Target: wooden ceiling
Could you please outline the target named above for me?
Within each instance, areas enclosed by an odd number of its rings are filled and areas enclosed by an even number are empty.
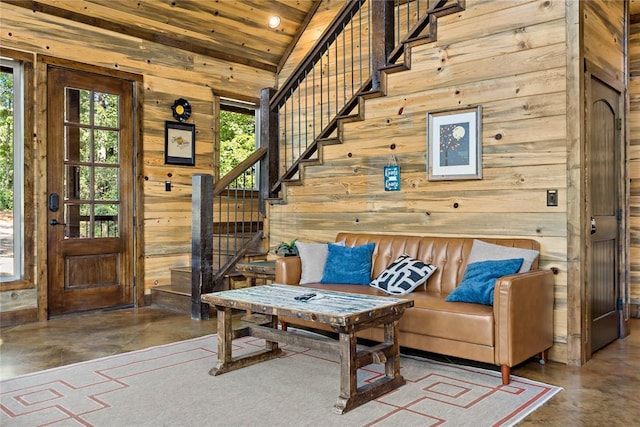
[[[212,57],[275,72],[279,70],[296,41],[320,3],[313,0],[82,0],[38,0],[34,1],[14,0],[1,0],[8,3],[105,29],[114,31]],[[268,27],[269,18],[275,15],[280,17],[282,23],[275,30]]]

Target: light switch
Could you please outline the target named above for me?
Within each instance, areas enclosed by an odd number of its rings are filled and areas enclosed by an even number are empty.
[[[165,191],[169,192],[170,190],[171,192],[171,181],[165,181]]]

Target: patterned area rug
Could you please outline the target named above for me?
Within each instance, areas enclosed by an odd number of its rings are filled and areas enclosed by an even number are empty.
[[[513,426],[561,390],[557,387],[516,377],[506,386],[501,385],[500,372],[443,363],[407,356],[401,358],[402,373],[408,383],[398,389],[342,415],[333,413],[332,408],[339,394],[339,367],[337,356],[294,346],[283,346],[283,357],[214,377],[207,374],[215,364],[217,348],[216,334],[203,337],[62,367],[0,381],[0,423],[3,427],[48,425],[59,426],[256,426],[436,426],[445,424],[459,426]],[[255,351],[265,345],[263,340],[246,337],[234,341],[234,355]],[[371,365],[359,371],[359,382],[365,382],[384,374],[384,365]]]

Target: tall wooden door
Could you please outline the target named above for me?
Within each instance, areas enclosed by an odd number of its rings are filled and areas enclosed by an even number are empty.
[[[590,297],[591,351],[596,351],[619,337],[619,281],[618,266],[620,246],[619,241],[620,195],[619,185],[620,153],[622,142],[620,107],[621,95],[615,90],[598,79],[592,76],[590,80],[589,114],[588,118],[589,134],[587,142],[587,172],[588,204],[591,231],[590,244],[590,267],[588,296]]]
[[[132,304],[134,296],[134,195],[133,82],[111,77],[54,67],[48,69],[48,148],[47,153],[48,179],[48,303],[50,315],[63,314]]]

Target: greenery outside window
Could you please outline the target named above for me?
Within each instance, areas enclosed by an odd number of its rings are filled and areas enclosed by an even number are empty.
[[[256,126],[258,121],[256,119],[258,110],[254,104],[230,99],[222,98],[220,104],[220,177],[224,176],[254,152],[257,146],[257,131]],[[257,170],[252,170],[242,176],[234,183],[237,188],[252,189],[257,189]]]
[[[23,272],[24,249],[22,245],[24,232],[23,189],[24,162],[23,107],[23,71],[19,62],[4,58],[0,58],[0,282],[7,282],[21,279]]]

